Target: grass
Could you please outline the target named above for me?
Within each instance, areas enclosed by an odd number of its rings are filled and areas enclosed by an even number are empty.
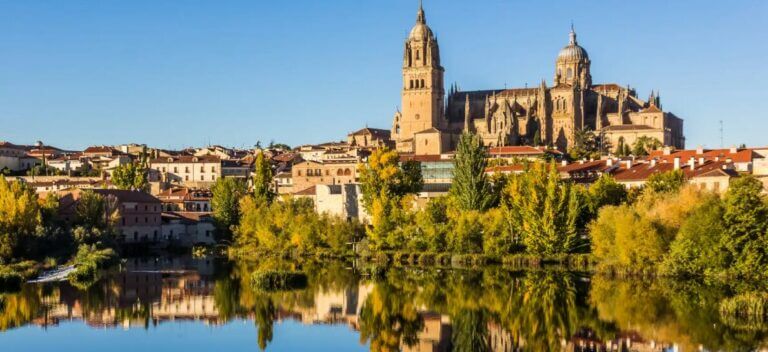
[[[747,292],[722,300],[719,307],[720,312],[722,316],[730,320],[735,319],[750,322],[765,322],[768,318],[768,293],[764,292]]]
[[[116,263],[118,259],[117,253],[112,248],[98,249],[94,246],[83,245],[79,248],[77,253],[72,262],[76,267],[69,277],[71,283],[78,287],[84,288],[89,286],[98,279],[98,274],[99,270],[106,268]]]

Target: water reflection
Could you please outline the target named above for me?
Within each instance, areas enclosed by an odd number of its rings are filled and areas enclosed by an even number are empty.
[[[766,348],[768,328],[764,324],[722,320],[717,310],[718,302],[729,290],[701,284],[657,281],[612,280],[559,270],[511,271],[495,268],[480,270],[447,269],[357,268],[341,262],[297,264],[279,262],[241,263],[185,258],[131,259],[87,289],[80,289],[66,283],[54,285],[25,285],[20,292],[0,294],[0,330],[5,331],[27,325],[36,325],[50,329],[65,321],[81,321],[94,328],[147,329],[149,333],[158,333],[154,326],[184,321],[215,326],[237,319],[249,320],[254,326],[254,345],[269,350],[270,343],[282,337],[275,334],[275,323],[286,320],[296,321],[309,326],[342,325],[359,332],[360,342],[372,351],[637,351],[750,350]],[[262,269],[286,269],[303,271],[308,274],[307,286],[297,290],[267,292],[251,289],[250,274]]]

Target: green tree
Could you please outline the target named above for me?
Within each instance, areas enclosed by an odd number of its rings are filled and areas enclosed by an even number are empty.
[[[598,210],[602,207],[608,205],[619,205],[627,200],[627,191],[624,186],[616,182],[614,178],[609,174],[605,173],[598,178],[588,189],[590,209],[592,213],[596,215]]]
[[[657,150],[663,146],[661,142],[657,139],[653,137],[647,136],[639,136],[636,140],[632,148],[632,154],[636,156],[644,156],[648,155],[650,151]]]
[[[76,205],[75,213],[76,219],[75,223],[80,226],[83,226],[87,228],[105,228],[107,224],[107,211],[105,198],[101,195],[90,190],[83,190]]]
[[[453,179],[449,193],[454,200],[456,205],[462,210],[469,210],[484,211],[491,207],[495,200],[491,185],[486,177],[485,170],[487,163],[487,153],[482,143],[480,136],[470,133],[463,133],[457,147],[457,153],[454,162],[454,172]]]
[[[541,146],[542,144],[541,133],[539,129],[536,129],[533,139],[533,145],[536,146]]]
[[[568,152],[572,160],[599,158],[599,153],[597,140],[594,132],[589,129],[580,129],[575,131],[574,136],[574,142]]]
[[[743,176],[732,181],[724,199],[724,206],[723,219],[725,230],[725,242],[735,262],[735,270],[739,273],[747,276],[768,274],[766,267],[768,263],[768,255],[766,251],[768,247],[768,206],[762,193],[763,189],[762,182],[751,176]]]
[[[230,238],[230,230],[232,226],[237,225],[240,218],[240,200],[247,194],[247,187],[244,181],[234,178],[222,178],[217,179],[211,189],[212,193],[211,205],[212,211],[212,215],[220,232],[219,233],[224,240]]]
[[[264,155],[263,152],[259,152],[256,157],[254,174],[253,179],[253,194],[257,199],[270,203],[274,197],[273,187],[272,183],[273,175],[270,163],[269,162]]]
[[[122,190],[135,190],[144,191],[148,188],[147,171],[144,167],[134,163],[126,164],[120,165],[113,170],[111,180],[114,186]]]
[[[530,253],[541,255],[548,255],[573,252],[576,248],[578,243],[578,224],[584,205],[581,198],[570,182],[562,180],[554,164],[532,163],[523,174],[511,176],[503,193],[502,202],[512,233],[520,239]]]
[[[686,181],[684,173],[680,169],[676,170],[654,174],[649,177],[646,182],[645,187],[650,190],[657,193],[667,193],[679,191]]]

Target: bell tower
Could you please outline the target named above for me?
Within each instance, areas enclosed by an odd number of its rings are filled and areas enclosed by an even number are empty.
[[[395,140],[402,141],[413,138],[415,133],[434,127],[441,128],[444,124],[444,88],[443,84],[444,70],[440,63],[440,58],[438,41],[427,24],[425,13],[420,2],[415,25],[412,29],[405,43],[402,72],[403,82],[401,97],[402,97],[402,111],[396,118],[392,133]]]

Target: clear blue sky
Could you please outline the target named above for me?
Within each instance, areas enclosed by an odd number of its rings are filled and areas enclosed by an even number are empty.
[[[365,126],[388,128],[398,103],[403,40],[415,20],[417,0],[294,0],[288,1],[214,0],[0,0],[0,139],[29,144],[37,140],[67,148],[80,148],[88,145],[139,142],[169,149],[210,143],[231,146],[252,146],[257,140],[285,142],[292,145],[342,139],[349,132]],[[566,43],[571,20],[575,23],[580,43],[591,54],[593,81],[629,84],[643,97],[659,88],[664,108],[684,118],[688,146],[720,146],[719,119],[725,121],[725,144],[768,145],[767,127],[768,73],[765,62],[768,55],[768,1],[591,1],[425,0],[428,21],[440,41],[447,82],[458,81],[463,89],[484,89],[535,84],[543,78],[551,85],[555,56]]]

